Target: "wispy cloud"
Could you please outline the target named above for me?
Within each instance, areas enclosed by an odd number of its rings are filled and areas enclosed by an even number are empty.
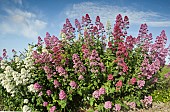
[[[47,25],[48,24],[44,21],[38,18],[36,14],[32,12],[26,11],[19,9],[15,8],[17,9],[4,9],[6,13],[6,15],[2,16],[0,16],[0,19],[4,20],[0,22],[1,26],[0,24],[0,33],[4,35],[11,34],[12,34],[25,37],[30,38],[37,38],[37,37],[41,31],[45,29]]]
[[[22,5],[22,0],[13,0],[13,2],[17,4]]]
[[[106,4],[95,3],[91,2],[84,2],[76,4],[75,5],[74,3],[72,7],[68,8],[69,9],[65,11],[65,15],[69,18],[73,19],[77,18],[81,18],[81,16],[86,14],[87,12],[92,18],[96,18],[94,16],[100,15],[102,21],[105,22],[108,20],[111,20],[109,21],[114,22],[115,18],[117,14],[122,14],[123,16],[127,15],[130,19],[130,23],[133,24],[139,24],[144,23],[146,22],[149,26],[156,27],[166,27],[170,26],[170,20],[166,19],[168,18],[163,18],[162,20],[162,16],[159,13],[151,11],[143,12],[145,11],[140,11],[131,7],[124,7],[114,6]]]

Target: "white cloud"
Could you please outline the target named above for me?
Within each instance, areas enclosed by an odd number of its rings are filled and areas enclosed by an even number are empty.
[[[65,14],[68,18],[73,19],[77,18],[81,19],[81,16],[86,14],[87,12],[93,19],[94,21],[95,16],[100,16],[103,23],[104,21],[104,23],[108,20],[109,20],[113,23],[115,20],[116,15],[121,14],[123,16],[127,15],[128,16],[130,20],[130,24],[141,24],[146,22],[149,26],[158,27],[162,26],[162,27],[166,26],[170,26],[170,21],[161,19],[161,15],[159,13],[150,11],[145,12],[143,11],[139,11],[135,9],[128,7],[122,7],[109,5],[97,3],[89,2],[84,2],[76,4],[75,4],[71,7],[66,10],[65,13]],[[160,21],[157,21],[158,20]]]
[[[22,5],[22,0],[13,0],[13,2],[17,4]]]
[[[0,22],[1,26],[0,24],[0,33],[5,35],[10,34],[18,35],[19,36],[23,36],[29,38],[37,38],[37,37],[41,31],[45,29],[47,25],[47,23],[37,17],[37,15],[31,12],[25,11],[18,9],[13,10],[9,9],[5,9],[5,10],[7,14],[7,15],[2,17],[2,16],[0,17],[4,19],[2,20],[4,21]]]

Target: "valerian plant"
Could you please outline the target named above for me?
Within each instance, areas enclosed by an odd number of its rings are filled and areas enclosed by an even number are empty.
[[[105,30],[103,23],[102,24],[98,15],[94,24],[93,22],[92,24],[90,16],[87,14],[82,17],[81,23],[75,18],[75,29],[72,25],[68,18],[61,31],[60,39],[52,35],[52,36],[47,32],[43,41],[40,36],[38,39],[38,43],[34,45],[31,45],[31,50],[30,54],[14,64],[14,66],[6,60],[6,51],[4,49],[4,54],[1,60],[1,76],[5,78],[1,78],[2,87],[10,94],[14,97],[17,95],[13,91],[19,88],[19,83],[23,88],[19,89],[24,92],[28,91],[29,94],[23,96],[21,103],[25,111],[48,111],[52,112],[57,111],[78,111],[82,110],[95,111],[116,111],[133,109],[138,108],[148,108],[152,103],[152,96],[149,94],[156,89],[158,83],[161,79],[159,74],[161,70],[165,65],[165,59],[168,54],[168,51],[170,47],[166,48],[167,38],[164,29],[153,43],[152,33],[148,34],[147,24],[141,24],[138,36],[135,37],[128,35],[127,30],[129,27],[129,20],[127,16],[123,17],[119,14],[116,18],[116,22],[112,30],[110,23],[108,22]],[[12,85],[10,89],[6,84],[3,80],[7,80],[6,74],[9,72],[13,72],[19,75],[13,76],[7,84]],[[30,59],[31,64],[25,63],[24,59]],[[23,77],[29,80],[16,79],[20,77]],[[7,61],[7,65],[3,65],[5,60]],[[24,73],[30,74],[25,76],[23,73],[24,68]],[[15,66],[19,66],[16,70]]]

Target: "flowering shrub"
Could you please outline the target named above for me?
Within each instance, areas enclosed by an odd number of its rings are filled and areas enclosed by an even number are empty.
[[[100,18],[98,15],[96,18],[95,24],[92,23],[88,13],[82,17],[82,21],[75,20],[75,29],[67,18],[65,23],[62,28],[60,39],[54,36],[52,36],[47,32],[44,41],[38,36],[38,43],[34,45],[31,45],[23,58],[15,57],[10,61],[7,60],[6,50],[4,50],[1,60],[1,78],[0,78],[2,87],[12,97],[17,97],[22,96],[22,100],[20,102],[24,110],[43,111],[48,111],[52,112],[57,111],[76,111],[82,109],[82,110],[105,111],[115,111],[126,110],[143,107],[149,107],[152,103],[152,96],[149,95],[155,88],[160,79],[159,71],[165,66],[165,59],[168,54],[169,48],[165,47],[167,40],[167,38],[164,30],[156,39],[154,43],[152,41],[152,33],[148,34],[147,24],[142,24],[140,28],[138,37],[133,37],[128,35],[127,30],[129,27],[129,20],[127,16],[123,17],[119,14],[116,18],[116,22],[112,31],[110,23],[108,22],[105,30],[103,23],[100,22]],[[27,105],[24,103],[24,99],[28,99]]]

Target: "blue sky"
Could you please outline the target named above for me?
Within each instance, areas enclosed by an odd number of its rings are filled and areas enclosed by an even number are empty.
[[[168,38],[168,44],[170,44],[170,14],[169,9],[170,11],[169,3],[170,5],[170,0],[111,0],[66,0],[60,1],[62,0],[0,0],[0,54],[2,54],[2,48],[6,48],[9,53],[13,47],[17,51],[23,51],[24,48],[27,48],[28,43],[36,43],[38,36],[44,37],[46,32],[48,32],[52,35],[59,36],[60,31],[64,22],[66,18],[69,18],[73,24],[75,18],[81,20],[81,17],[87,13],[91,16],[92,20],[96,20],[94,18],[99,15],[101,17],[101,21],[105,24],[107,20],[110,20],[113,27],[116,15],[120,13],[124,16],[127,15],[130,20],[130,28],[127,33],[137,37],[139,28],[141,23],[147,23],[149,30],[153,35],[154,38],[159,35],[162,30],[165,30]]]

